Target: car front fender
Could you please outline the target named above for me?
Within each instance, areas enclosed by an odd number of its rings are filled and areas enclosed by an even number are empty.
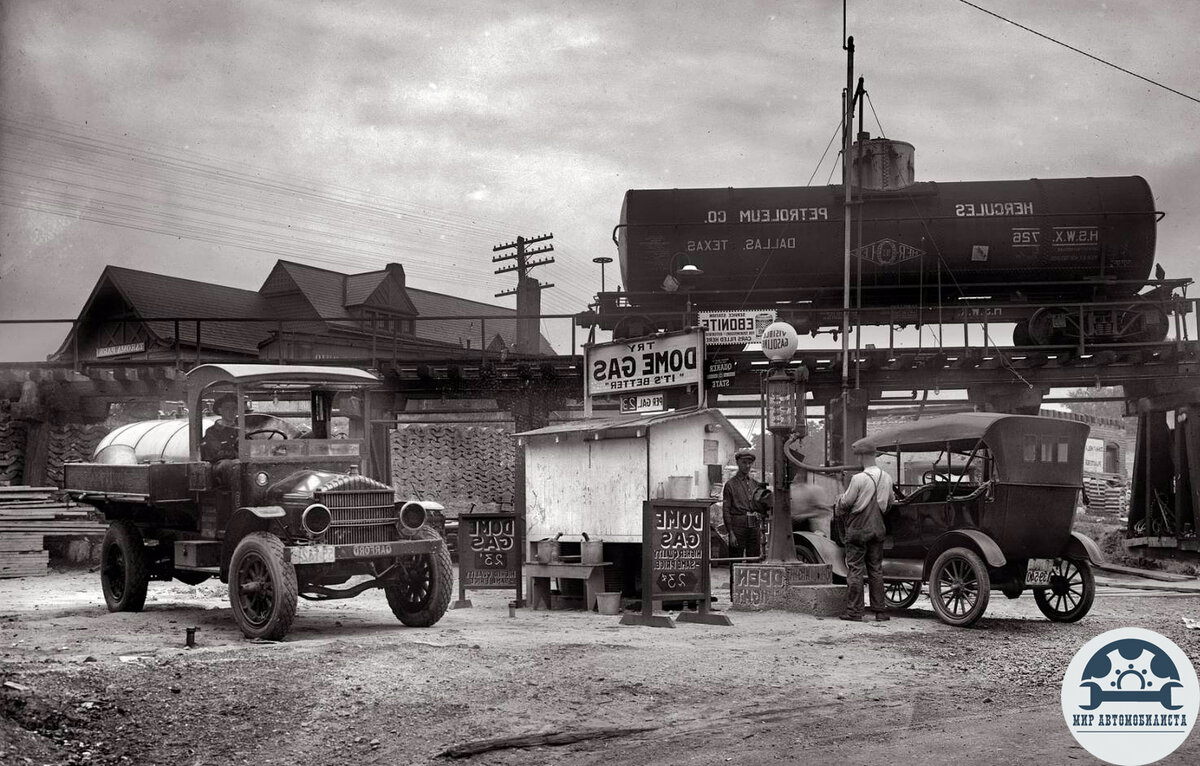
[[[947,532],[937,539],[926,555],[926,576],[938,556],[945,551],[953,547],[964,546],[978,551],[983,557],[990,568],[1001,568],[1007,563],[1007,559],[996,542],[988,535],[980,530],[970,529],[960,529]]]
[[[830,564],[833,574],[842,577],[847,577],[847,569],[845,561],[844,550],[832,540],[824,536],[811,532],[792,532],[795,545],[804,545],[814,551],[822,563]]]

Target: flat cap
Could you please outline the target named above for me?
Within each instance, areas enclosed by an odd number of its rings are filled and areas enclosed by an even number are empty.
[[[757,457],[756,453],[751,448],[743,448],[738,450],[734,454],[734,459],[737,460],[747,457],[754,461]]]

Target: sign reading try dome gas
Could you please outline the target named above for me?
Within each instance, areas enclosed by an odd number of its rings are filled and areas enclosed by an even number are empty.
[[[623,340],[586,347],[585,354],[587,375],[586,394],[592,396],[669,388],[701,383],[704,358],[704,332],[700,329]]]

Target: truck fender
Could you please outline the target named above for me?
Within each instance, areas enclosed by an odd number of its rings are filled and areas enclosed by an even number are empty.
[[[988,566],[992,568],[999,568],[1005,566],[1007,560],[997,543],[992,538],[982,531],[971,529],[960,529],[947,532],[937,539],[926,556],[925,567],[925,575],[928,576],[934,562],[939,555],[950,548],[958,546],[963,546],[977,550],[984,558]]]
[[[229,520],[224,533],[221,560],[221,578],[226,581],[230,561],[238,543],[248,534],[255,531],[271,531],[274,520],[284,518],[287,514],[282,506],[252,506],[237,509]]]
[[[441,503],[433,500],[410,500],[400,503],[401,507],[410,503],[414,503],[420,506],[427,511],[431,511],[444,512],[445,508]]]
[[[794,532],[793,537],[795,545],[805,545],[816,553],[821,562],[831,565],[833,574],[842,577],[847,577],[847,568],[845,562],[844,550],[832,540],[824,536],[811,532]]]
[[[1062,554],[1065,558],[1079,560],[1088,560],[1091,564],[1100,565],[1106,563],[1103,554],[1098,545],[1089,537],[1077,531],[1072,531],[1070,539],[1065,546]]]

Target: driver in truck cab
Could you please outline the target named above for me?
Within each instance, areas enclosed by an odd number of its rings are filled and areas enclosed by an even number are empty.
[[[213,472],[217,485],[229,487],[233,486],[232,475],[236,467],[234,461],[238,460],[238,444],[240,433],[237,424],[236,397],[232,395],[221,395],[214,401],[213,408],[220,418],[205,431],[200,446],[201,459],[214,464]]]

